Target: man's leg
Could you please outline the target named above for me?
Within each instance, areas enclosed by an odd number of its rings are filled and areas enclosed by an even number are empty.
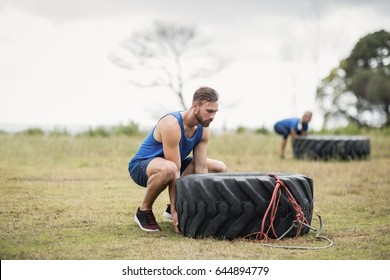
[[[280,157],[283,158],[285,157],[285,151],[287,140],[287,138],[282,137],[282,139],[280,147],[281,152]]]
[[[154,203],[156,199],[163,190],[172,182],[176,175],[177,167],[173,162],[166,160],[162,158],[155,158],[148,163],[147,166],[142,166],[139,170],[139,172],[147,171],[142,175],[144,182],[147,178],[146,189],[146,193],[143,201],[141,205],[137,210],[136,214],[134,218],[135,222],[139,225],[141,229],[151,232],[160,231],[160,228],[155,219],[152,209]]]
[[[171,181],[175,179],[176,172],[178,167],[172,162],[168,160],[161,158],[154,158],[149,164],[147,168],[147,174],[148,178],[145,197],[140,207],[141,211],[147,210],[151,210],[154,203],[157,198],[162,191],[164,191]]]
[[[207,165],[208,173],[226,173],[227,171],[227,167],[225,163],[221,161],[217,160],[209,159],[208,157],[207,161]],[[191,174],[194,174],[194,166],[193,162],[191,162],[181,175],[184,176]]]
[[[285,157],[285,150],[288,137],[289,133],[289,130],[281,125],[279,124],[275,124],[274,129],[276,133],[282,136],[282,139],[280,145],[280,157],[283,158]]]
[[[207,159],[207,165],[209,174],[210,173],[226,173],[227,171],[227,167],[225,163],[221,161],[211,159]]]

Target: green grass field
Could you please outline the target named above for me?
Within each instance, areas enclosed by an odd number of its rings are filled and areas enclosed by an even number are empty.
[[[390,259],[390,137],[378,135],[368,135],[371,141],[371,156],[369,160],[345,162],[327,162],[299,161],[292,158],[290,146],[285,160],[278,158],[279,138],[275,135],[264,135],[244,133],[212,137],[208,152],[210,157],[222,160],[227,163],[230,172],[278,172],[301,173],[312,177],[314,181],[314,210],[322,216],[324,225],[323,233],[334,241],[333,247],[321,250],[296,250],[271,248],[249,241],[227,241],[211,239],[192,239],[174,233],[172,224],[161,216],[168,201],[168,193],[164,192],[157,200],[154,211],[162,230],[158,233],[147,233],[140,230],[133,220],[134,213],[144,195],[144,189],[135,185],[127,174],[127,163],[140,144],[142,137],[91,137],[0,135],[0,259],[90,259],[94,260],[123,259],[290,259],[386,259]],[[324,241],[315,241],[314,232],[302,237],[282,240],[277,244],[284,245],[313,246],[327,245]],[[313,219],[313,226],[318,226],[318,221]]]

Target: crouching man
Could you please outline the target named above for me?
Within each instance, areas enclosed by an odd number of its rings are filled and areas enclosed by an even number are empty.
[[[214,89],[207,87],[201,87],[194,93],[191,107],[187,111],[170,113],[162,117],[144,140],[136,154],[129,163],[128,169],[131,177],[135,183],[146,188],[146,193],[144,198],[135,215],[134,220],[142,230],[151,232],[160,231],[160,227],[157,223],[152,210],[156,199],[169,185],[169,192],[170,204],[164,214],[165,217],[172,219],[176,232],[179,232],[177,211],[175,207],[176,193],[176,180],[181,176],[197,173],[212,173],[227,172],[227,168],[224,162],[207,158],[207,146],[210,136],[209,125],[213,121],[218,109],[218,103],[219,95]],[[190,155],[192,151],[192,158]]]

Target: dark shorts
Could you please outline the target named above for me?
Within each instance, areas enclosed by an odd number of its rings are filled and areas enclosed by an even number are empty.
[[[276,132],[281,135],[282,135],[284,139],[287,139],[289,135],[290,132],[288,128],[284,127],[283,125],[275,124],[274,127],[275,132]]]
[[[129,174],[136,184],[145,187],[147,186],[148,177],[146,172],[148,164],[155,158],[149,158],[151,159],[141,160],[137,160],[135,161],[131,160],[128,167]],[[192,157],[188,157],[181,162],[181,167],[180,174],[182,174],[192,161]]]

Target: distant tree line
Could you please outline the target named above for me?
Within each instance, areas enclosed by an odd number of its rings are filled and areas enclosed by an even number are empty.
[[[77,137],[110,137],[123,136],[127,137],[144,136],[149,132],[146,130],[141,130],[136,122],[130,122],[125,125],[121,124],[116,126],[99,126],[95,128],[90,128],[74,135],[65,129],[43,130],[42,128],[32,127],[13,134],[16,136],[20,135],[25,136],[43,136],[58,137],[62,136]],[[361,134],[378,133],[381,135],[390,136],[390,127],[382,128],[377,128],[369,127],[361,128],[354,124],[348,124],[348,125],[332,129],[325,129],[317,130],[311,129],[309,133],[312,134],[323,134],[330,135],[328,134],[343,135],[354,135]],[[240,125],[235,128],[230,130],[223,130],[223,134],[249,134],[270,135],[274,134],[273,130],[263,126],[255,128],[251,128]],[[12,134],[5,131],[0,130],[0,136]]]
[[[131,120],[128,124],[121,124],[114,126],[99,126],[95,128],[90,128],[86,130],[79,133],[75,134],[75,136],[98,137],[123,136],[135,136],[140,135],[143,133],[140,129],[138,124]],[[67,129],[56,129],[49,131],[45,131],[44,129],[37,127],[32,127],[15,133],[15,135],[40,136],[48,135],[51,136],[73,136]],[[9,134],[4,131],[0,131],[0,134]]]

